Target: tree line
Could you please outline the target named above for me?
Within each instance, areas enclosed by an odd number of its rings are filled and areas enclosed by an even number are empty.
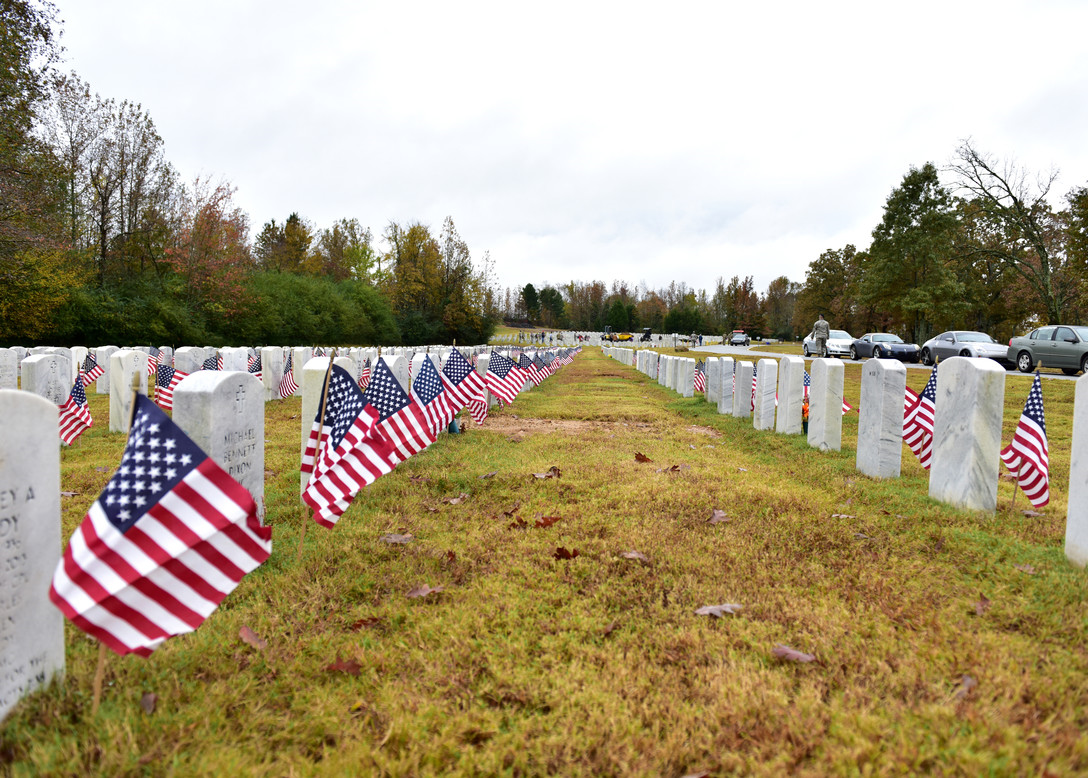
[[[437,234],[421,222],[389,223],[380,238],[388,248],[380,251],[370,230],[351,217],[320,229],[296,213],[266,222],[251,241],[249,217],[235,202],[232,185],[200,178],[185,183],[166,157],[164,143],[149,113],[139,103],[102,97],[75,73],[60,73],[57,10],[50,2],[0,0],[0,281],[0,339],[4,344],[63,343],[197,343],[246,344],[303,342],[369,344],[479,342],[488,339],[497,321],[487,255],[476,264],[450,217]]]
[[[833,327],[858,335],[871,331],[891,331],[919,344],[945,329],[983,330],[1001,341],[1044,323],[1082,323],[1088,313],[1088,186],[1074,187],[1061,198],[1060,208],[1050,204],[1058,171],[1036,174],[1022,166],[978,150],[970,140],[957,148],[953,161],[941,171],[932,163],[910,168],[888,197],[880,224],[873,229],[868,249],[860,250],[853,244],[826,250],[810,262],[803,284],[778,276],[761,294],[755,290],[752,276],[719,277],[712,292],[675,282],[656,290],[615,281],[609,286],[599,281],[505,289],[499,304],[507,321],[529,321],[549,327],[594,330],[636,331],[647,326],[658,332],[718,334],[740,329],[757,336],[794,339],[807,334],[818,314],[823,313]]]

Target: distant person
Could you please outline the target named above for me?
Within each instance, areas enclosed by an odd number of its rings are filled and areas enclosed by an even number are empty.
[[[816,352],[820,357],[826,357],[826,345],[830,332],[829,325],[821,312],[813,327],[812,336],[815,342]]]

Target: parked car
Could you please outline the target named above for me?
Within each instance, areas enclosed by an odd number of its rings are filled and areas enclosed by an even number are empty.
[[[750,345],[750,337],[742,330],[734,330],[729,339],[729,345],[736,346],[744,346],[746,347]]]
[[[828,356],[834,356],[845,357],[849,355],[851,346],[854,339],[849,333],[843,330],[837,330],[831,329],[830,336],[826,344]],[[803,352],[805,357],[813,356],[816,352],[815,340],[810,333],[803,341]]]
[[[1004,364],[1012,364],[1012,360],[1007,357],[1008,350],[986,333],[974,331],[948,331],[931,338],[922,345],[921,357],[923,364],[932,365],[938,359],[943,359],[954,356],[961,356],[993,359]]]
[[[855,360],[865,357],[881,358],[885,357],[918,363],[920,358],[920,350],[917,344],[905,343],[899,336],[888,333],[868,333],[854,340],[850,348],[850,357]]]
[[[1037,329],[1024,336],[1012,337],[1007,348],[1007,359],[1013,362],[1020,371],[1026,373],[1031,372],[1040,361],[1047,367],[1060,368],[1067,375],[1073,375],[1080,371],[1088,372],[1088,327],[1072,325],[1049,325]]]

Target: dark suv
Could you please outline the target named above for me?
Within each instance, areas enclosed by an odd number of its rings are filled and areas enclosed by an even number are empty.
[[[744,346],[746,347],[750,345],[750,338],[743,330],[735,330],[729,338],[729,345],[736,346]]]

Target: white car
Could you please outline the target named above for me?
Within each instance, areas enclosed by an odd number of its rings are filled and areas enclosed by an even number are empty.
[[[827,350],[827,356],[836,356],[845,358],[850,355],[850,348],[854,340],[853,336],[843,330],[832,329],[826,344]],[[803,353],[805,357],[818,356],[815,340],[811,333],[803,341]]]

